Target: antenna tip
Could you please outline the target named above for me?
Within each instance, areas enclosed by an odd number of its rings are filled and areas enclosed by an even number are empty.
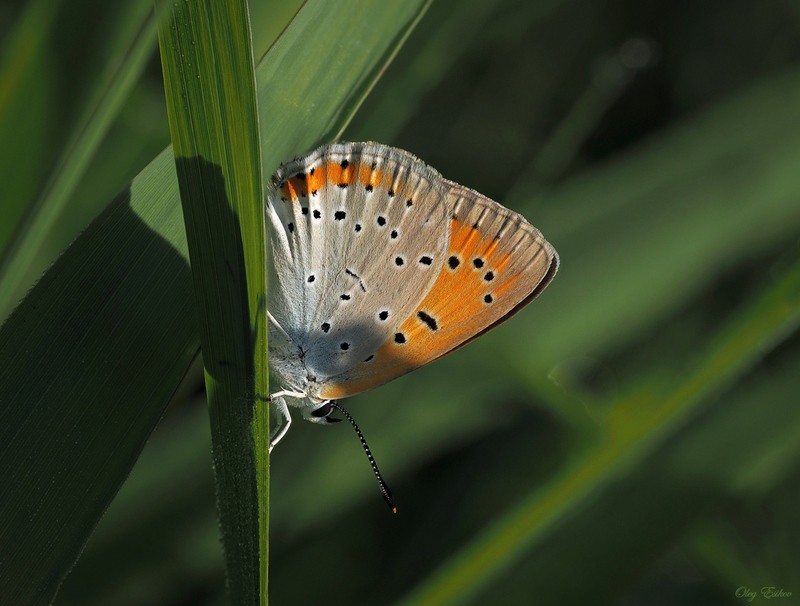
[[[392,492],[389,489],[389,488],[381,478],[380,482],[382,495],[387,505],[394,515],[397,513],[397,509]]]

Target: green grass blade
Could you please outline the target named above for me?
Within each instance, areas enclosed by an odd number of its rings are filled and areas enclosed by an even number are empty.
[[[441,82],[462,54],[471,47],[501,3],[499,0],[487,0],[482,2],[450,3],[434,3],[422,27],[415,30],[413,37],[414,53],[405,54],[399,62],[392,67],[394,77],[386,80],[366,102],[364,119],[360,120],[357,128],[347,130],[346,139],[355,141],[366,140],[388,141],[395,140],[407,121],[417,114],[426,94]]]
[[[314,2],[308,2],[293,23],[294,27],[279,38],[270,50],[270,60],[258,74],[258,94],[261,120],[261,132],[271,143],[262,156],[265,176],[269,176],[281,161],[309,151],[320,143],[337,138],[414,27],[425,13],[432,0],[390,3],[371,3],[364,0],[349,0],[338,5],[335,11]],[[317,60],[299,64],[296,59],[297,45],[310,44],[321,50],[330,44],[328,54],[315,54]],[[336,55],[347,58],[340,70],[331,69],[329,51],[334,47]],[[268,116],[292,116],[286,120],[274,120]],[[321,113],[319,104],[323,98],[327,111]],[[328,30],[332,25],[337,33],[335,40]],[[282,87],[278,90],[273,83],[281,79]]]
[[[46,42],[52,34],[56,21],[55,2],[40,0],[27,4],[11,30],[6,32],[0,48],[0,140],[5,142],[0,158],[0,180],[4,185],[5,202],[0,208],[0,259],[5,256],[16,227],[24,219],[26,208],[25,202],[36,194],[37,182],[41,175],[41,165],[45,163],[46,156],[44,146],[52,109],[49,105],[54,86],[47,64]]]
[[[548,485],[533,493],[468,545],[411,593],[402,603],[412,605],[450,604],[465,601],[493,584],[525,556],[527,561],[561,561],[551,548],[559,543],[559,532],[563,533],[563,544],[582,549],[586,546],[569,533],[575,517],[593,509],[604,490],[619,477],[628,478],[615,503],[629,503],[631,467],[643,463],[653,450],[697,412],[703,402],[726,387],[796,329],[800,320],[800,264],[795,264],[781,280],[728,326],[714,341],[705,355],[686,379],[662,398],[655,397],[652,386],[620,402],[613,408],[602,444],[590,449]],[[526,590],[543,596],[552,584],[553,567],[546,567],[540,572],[532,565],[526,580]],[[596,585],[579,583],[570,588],[561,583],[558,599],[566,599],[565,592],[580,596],[597,595]],[[790,411],[782,405],[783,411],[774,427],[780,431]],[[720,472],[718,461],[705,468],[711,474]],[[687,441],[686,452],[674,456],[697,449],[697,441]],[[738,471],[750,463],[750,457],[740,458]],[[717,454],[736,453],[737,444]],[[645,536],[640,539],[647,544],[651,538]],[[789,414],[796,424],[797,414]],[[795,432],[795,447],[800,436]],[[642,496],[643,503],[651,500]]]
[[[98,525],[76,565],[59,590],[55,603],[61,605],[101,606],[123,603],[131,598],[128,588],[136,586],[136,602],[140,604],[160,604],[177,600],[184,586],[175,582],[179,562],[190,563],[191,575],[201,575],[210,593],[219,597],[217,602],[225,603],[224,569],[225,565],[215,501],[214,476],[211,466],[209,410],[201,393],[190,396],[191,410],[177,406],[169,410],[149,440],[129,477]],[[177,549],[164,549],[165,541],[177,545]],[[173,495],[167,502],[152,495]]]
[[[252,44],[257,64],[279,37],[287,24],[292,20],[304,4],[304,0],[283,0],[282,2],[276,3],[249,2],[249,6],[253,39]]]
[[[0,475],[6,497],[0,501],[0,603],[48,603],[141,450],[198,348],[192,298],[175,299],[174,292],[192,292],[180,214],[167,209],[176,201],[176,188],[163,185],[175,176],[166,153],[155,166],[118,197],[49,270],[0,329],[0,407],[4,421],[0,428]]]
[[[138,0],[104,8],[102,16],[105,30],[116,34],[96,36],[92,48],[93,58],[99,65],[77,62],[58,66],[59,59],[49,47],[54,35],[84,36],[82,26],[72,27],[72,23],[84,23],[99,18],[94,3],[66,3],[57,11],[49,2],[43,11],[40,3],[33,3],[28,9],[19,34],[21,48],[11,49],[6,56],[8,61],[0,75],[0,87],[5,88],[0,101],[0,139],[6,143],[0,155],[0,180],[6,187],[0,226],[0,318],[6,317],[42,268],[35,265],[37,255],[45,243],[113,121],[143,70],[155,45],[150,2]],[[49,116],[61,114],[62,121],[38,132],[46,123],[44,115],[38,119],[28,109],[32,96],[44,94],[32,88],[56,87],[59,78],[72,80],[69,105]],[[47,100],[35,100],[32,105],[55,102],[59,96],[53,91],[45,93]],[[40,154],[40,165],[32,159],[19,158],[19,154]],[[53,35],[44,30],[34,34],[27,28],[55,28]],[[20,125],[20,116],[30,117],[35,123]],[[96,77],[84,82],[80,69]],[[69,113],[70,104],[76,107],[74,119]],[[31,65],[19,65],[30,55]]]
[[[0,329],[0,408],[4,421],[0,428],[0,481],[11,498],[0,500],[0,603],[48,602],[79,553],[88,536],[126,476],[199,347],[186,243],[171,149],[160,154],[50,268]],[[270,145],[261,155],[268,172],[289,155],[304,151],[340,130],[428,4],[425,0],[388,5],[365,1],[350,3],[348,10],[330,11],[327,1],[308,2],[257,68],[259,114],[273,116],[260,130]],[[361,44],[351,61],[330,63],[330,48],[353,49],[354,39]],[[315,86],[308,78],[324,81],[330,88]],[[308,108],[298,118],[297,107]]]
[[[78,124],[71,129],[79,134],[78,140],[62,151],[65,161],[57,171],[61,182],[77,178],[78,182],[66,201],[61,202],[62,209],[39,249],[30,259],[28,272],[22,277],[18,295],[10,295],[16,302],[52,262],[108,204],[119,191],[168,144],[169,136],[162,81],[153,77],[152,69],[143,73],[129,95],[110,84],[94,91],[109,100],[127,97],[96,151],[92,150],[91,162],[85,169],[67,170],[64,164],[74,166],[84,163],[88,148],[80,143],[97,136],[97,128],[78,129]],[[273,3],[255,3],[253,15],[256,57],[262,57],[299,9],[302,0],[286,0],[277,6]],[[115,32],[111,37],[117,46],[114,50],[99,44],[92,45],[92,53],[107,59],[112,66],[123,60],[115,73],[114,84],[127,89],[132,70],[125,69],[131,61],[132,51],[124,52],[123,44],[131,34],[127,31],[141,22],[124,15],[118,28],[105,20],[104,29]],[[60,107],[64,102],[59,95],[69,94],[71,103],[81,102],[83,98],[72,85],[68,91],[52,91],[47,89],[49,78],[35,73],[34,82],[45,92],[29,95],[23,111],[14,116],[14,134],[20,134],[20,125],[30,118],[45,126],[49,121],[35,117],[39,104]],[[75,51],[74,47],[62,48],[63,37],[57,37],[60,43],[53,48],[46,49],[47,57],[63,56],[62,62],[93,74],[84,61],[68,61]],[[28,142],[13,154],[12,175],[15,179],[27,169],[23,160],[34,148],[31,137]],[[91,17],[82,21],[90,24],[97,13],[96,3],[79,0],[68,0],[67,4],[77,21],[81,19],[81,8],[91,12]],[[148,64],[152,66],[156,39],[154,19],[149,19],[147,28],[140,31],[140,41],[147,40],[146,46],[152,51]],[[92,112],[92,123],[107,115],[112,103],[105,103]],[[52,2],[46,0],[46,16],[59,19]],[[49,186],[57,175],[48,174],[37,181],[40,186]],[[0,215],[12,210],[11,196],[8,192]],[[152,12],[152,2],[136,0],[144,6],[145,15]],[[11,228],[14,221],[0,219],[0,232],[5,227]],[[88,80],[93,84],[102,82],[93,75]],[[48,39],[45,35],[37,33],[33,39]],[[26,238],[19,244],[32,249]],[[130,9],[130,3],[120,3],[120,8]],[[48,187],[55,194],[61,190],[57,187]],[[40,230],[34,229],[28,233],[33,237]],[[69,121],[65,118],[61,123],[65,129]],[[14,272],[18,271],[13,263],[9,266]],[[71,154],[76,152],[77,159],[72,159]],[[41,31],[43,25],[35,23]],[[9,52],[8,57],[18,56]]]
[[[211,421],[218,508],[227,564],[228,585],[233,604],[267,604],[269,539],[269,406],[268,401],[266,243],[254,71],[249,18],[244,0],[202,2],[157,5],[160,17],[158,30],[169,118],[200,323],[200,336]]]

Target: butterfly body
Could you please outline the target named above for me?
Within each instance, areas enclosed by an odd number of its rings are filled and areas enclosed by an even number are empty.
[[[541,292],[558,270],[558,257],[552,246],[521,216],[474,191],[447,180],[409,153],[377,143],[342,143],[326,146],[282,165],[274,175],[267,196],[266,219],[270,237],[269,334],[270,364],[290,403],[301,408],[307,420],[327,421],[327,402],[369,390],[448,353],[511,316]],[[290,419],[283,396],[275,398],[288,425]],[[273,444],[286,432],[284,427]]]

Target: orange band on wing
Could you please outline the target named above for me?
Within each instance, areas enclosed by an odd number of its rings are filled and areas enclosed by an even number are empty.
[[[327,186],[347,186],[357,181],[362,186],[376,188],[383,186],[392,189],[391,179],[387,178],[385,184],[383,172],[364,164],[356,165],[344,162],[336,162],[332,161],[310,169],[308,172],[290,176],[280,187],[281,194],[287,200],[297,202],[300,197],[308,196],[309,192],[314,193]]]
[[[443,267],[433,286],[421,303],[388,340],[379,348],[370,361],[362,363],[348,373],[348,379],[338,383],[330,382],[320,393],[320,397],[332,399],[347,397],[373,388],[436,359],[458,347],[508,315],[538,284],[548,271],[550,260],[541,242],[532,241],[525,255],[514,256],[492,236],[488,237],[472,224],[453,218],[450,223],[450,243]],[[524,261],[506,271],[513,261]]]

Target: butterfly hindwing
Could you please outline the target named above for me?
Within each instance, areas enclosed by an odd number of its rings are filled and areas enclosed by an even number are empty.
[[[541,233],[518,214],[470,189],[443,180],[449,190],[445,202],[449,213],[442,227],[447,233],[447,250],[435,281],[417,304],[406,307],[406,316],[394,324],[391,333],[370,359],[327,381],[320,393],[321,397],[333,399],[350,396],[379,385],[443,356],[508,318],[537,296],[551,280],[558,268],[558,255]]]

